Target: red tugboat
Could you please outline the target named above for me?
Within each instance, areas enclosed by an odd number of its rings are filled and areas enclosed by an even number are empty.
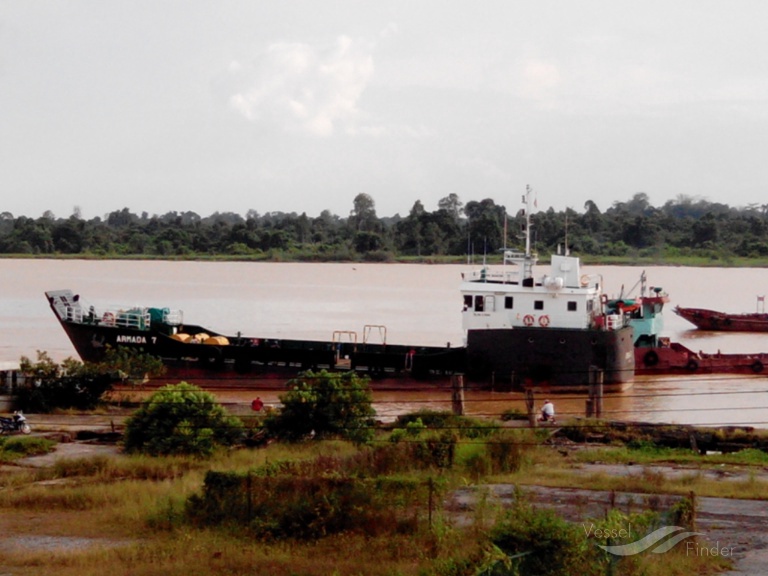
[[[661,313],[664,305],[669,301],[668,295],[660,288],[651,288],[650,295],[645,286],[645,272],[641,277],[641,296],[634,300],[613,300],[608,302],[610,308],[624,310],[635,331],[635,353],[636,375],[690,374],[717,374],[721,373],[738,374],[768,374],[768,353],[748,354],[729,354],[696,352],[679,343],[673,342],[667,337],[660,337],[663,325]],[[675,308],[677,314],[680,308]]]

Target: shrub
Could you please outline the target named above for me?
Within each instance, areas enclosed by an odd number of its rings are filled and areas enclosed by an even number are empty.
[[[361,378],[353,372],[339,373],[330,373],[324,370],[318,373],[308,371],[288,383],[290,390],[280,397],[283,407],[267,416],[264,425],[269,434],[275,437],[290,441],[297,441],[313,436],[318,439],[333,437],[339,437],[362,443],[370,441],[374,437],[373,418],[375,412],[372,406],[372,397],[367,379]]]
[[[395,427],[409,429],[416,428],[421,429],[425,427],[431,430],[452,430],[461,437],[473,439],[486,437],[494,432],[499,428],[497,424],[476,418],[457,415],[450,411],[432,410],[421,410],[416,412],[402,415],[397,418]]]
[[[531,574],[556,576],[589,573],[585,570],[589,565],[585,557],[586,540],[580,531],[581,527],[568,522],[549,509],[538,510],[526,503],[518,501],[517,505],[505,515],[493,529],[491,535],[491,542],[510,557],[515,559],[520,574]]]
[[[92,409],[98,405],[103,395],[112,388],[113,383],[121,381],[140,382],[149,376],[156,376],[164,372],[164,366],[158,358],[135,350],[124,348],[115,349],[108,348],[101,363],[81,362],[72,358],[65,359],[61,364],[54,362],[46,352],[38,350],[36,362],[23,355],[20,361],[20,370],[24,375],[27,384],[18,388],[17,399],[21,409],[29,412],[46,413],[58,408]]]
[[[181,454],[209,456],[217,446],[230,446],[242,436],[242,423],[236,418],[228,414],[213,395],[185,382],[175,385],[167,385],[152,394],[146,403],[127,420],[124,439],[124,447],[127,452],[140,452],[155,456]]]
[[[112,387],[113,378],[96,365],[82,363],[70,357],[59,364],[54,362],[45,351],[37,351],[37,361],[33,361],[24,355],[20,360],[20,370],[25,376],[25,385],[18,388],[17,399],[20,408],[27,412],[46,413],[58,408],[92,409],[96,406],[105,392]]]
[[[273,538],[315,539],[335,533],[352,532],[375,536],[390,533],[410,533],[416,529],[416,519],[413,513],[414,506],[427,500],[427,487],[423,482],[384,478],[359,478],[338,474],[305,475],[299,468],[285,472],[270,469],[246,474],[211,471],[207,473],[202,495],[192,495],[187,502],[186,511],[188,519],[200,524],[247,526],[255,536]]]
[[[519,434],[514,431],[507,430],[501,431],[490,438],[487,444],[487,449],[491,462],[493,473],[505,473],[518,471],[522,467],[523,461],[523,455],[522,442]]]
[[[432,467],[436,468],[449,469],[453,467],[455,459],[457,436],[449,431],[446,431],[439,434],[433,434],[425,438],[412,442],[413,460],[421,467],[428,468]]]

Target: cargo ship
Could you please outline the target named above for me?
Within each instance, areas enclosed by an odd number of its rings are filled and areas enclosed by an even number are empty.
[[[466,337],[463,347],[439,347],[387,343],[385,326],[365,326],[362,340],[347,332],[334,333],[330,341],[279,339],[222,334],[207,327],[186,323],[181,311],[164,308],[129,307],[107,308],[87,305],[69,289],[46,291],[47,301],[83,361],[99,362],[108,348],[127,347],[161,358],[170,375],[193,379],[220,378],[225,373],[262,378],[313,369],[354,370],[377,376],[404,374],[422,377],[463,374],[475,382],[509,382],[525,387],[545,387],[568,390],[587,387],[592,374],[600,373],[607,389],[630,385],[635,369],[633,330],[625,313],[608,308],[601,277],[581,274],[579,258],[568,255],[552,255],[549,273],[535,279],[533,269],[537,259],[530,245],[531,189],[525,194],[525,252],[505,250],[501,265],[483,266],[464,274],[459,287],[463,301],[462,322]]]

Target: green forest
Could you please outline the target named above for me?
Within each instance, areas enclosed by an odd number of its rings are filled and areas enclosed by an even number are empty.
[[[415,261],[438,262],[463,261],[468,257],[495,256],[503,247],[520,248],[525,216],[523,210],[510,210],[490,199],[463,201],[454,193],[440,200],[435,211],[429,211],[417,200],[407,215],[378,216],[374,199],[363,192],[354,198],[349,215],[343,218],[326,210],[316,217],[294,213],[249,211],[245,216],[227,211],[203,217],[193,212],[170,212],[162,215],[134,214],[127,207],[86,221],[76,212],[63,219],[47,211],[37,219],[0,212],[0,254],[9,256],[103,258],[224,258],[248,260],[347,261]],[[645,262],[732,265],[768,265],[768,204],[735,208],[682,195],[660,207],[652,206],[646,193],[638,193],[626,202],[617,202],[603,211],[592,201],[587,201],[580,212],[571,208],[558,212],[551,208],[532,214],[532,240],[534,249],[544,257],[565,247],[588,262],[619,263]]]

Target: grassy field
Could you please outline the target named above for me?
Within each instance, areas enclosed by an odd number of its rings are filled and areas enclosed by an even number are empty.
[[[340,441],[311,442],[219,451],[210,459],[114,455],[64,460],[44,469],[6,468],[0,478],[0,567],[0,573],[34,575],[138,575],[192,576],[210,574],[331,575],[419,575],[508,574],[500,569],[511,562],[509,552],[502,554],[499,543],[514,540],[531,553],[526,559],[556,553],[571,564],[551,566],[551,571],[541,573],[530,567],[526,573],[573,574],[647,574],[713,574],[729,566],[722,558],[687,556],[679,553],[649,554],[616,561],[597,553],[596,540],[577,535],[568,524],[521,500],[512,513],[492,503],[457,512],[446,510],[441,504],[453,489],[489,483],[559,486],[664,494],[763,498],[767,487],[760,474],[767,461],[765,453],[753,451],[704,459],[688,451],[617,447],[562,449],[547,443],[546,433],[506,429],[481,437],[457,437],[450,465],[416,465],[413,446],[425,446],[424,459],[436,452],[435,436],[418,437],[405,435],[395,444],[383,430],[371,446],[359,447]],[[247,474],[249,478],[279,478],[282,463],[291,463],[291,475],[325,479],[364,478],[375,486],[416,486],[412,499],[372,500],[379,507],[396,506],[399,520],[359,530],[342,530],[311,538],[271,537],[250,524],[193,522],[188,507],[201,495],[209,471]],[[685,474],[672,476],[661,472],[623,476],[585,471],[584,466],[596,462],[624,465],[630,462],[691,467]],[[34,438],[12,439],[0,443],[0,460],[18,462],[18,457],[51,449]],[[702,472],[712,466],[740,473],[744,479],[727,482],[711,480]],[[633,523],[672,521],[646,516],[630,519]],[[337,502],[330,492],[314,502]],[[305,518],[319,519],[316,509]],[[594,520],[607,527],[608,518]],[[62,545],[50,548],[50,538]],[[544,542],[543,534],[558,535]]]

